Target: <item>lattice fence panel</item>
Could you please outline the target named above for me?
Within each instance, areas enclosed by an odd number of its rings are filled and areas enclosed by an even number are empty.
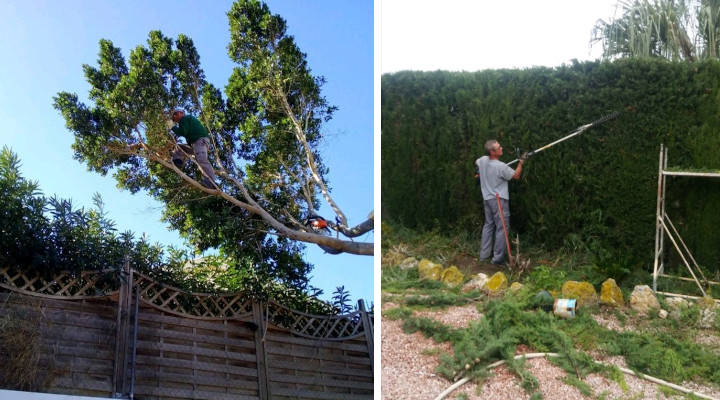
[[[7,266],[0,267],[0,286],[12,290],[27,294],[66,299],[78,299],[108,296],[117,292],[120,282],[117,278],[117,272],[113,270],[73,272],[63,271],[49,277],[37,271],[29,271]]]
[[[140,297],[146,303],[160,310],[174,314],[193,318],[219,320],[224,319],[252,319],[252,301],[242,293],[216,294],[192,293],[159,282],[137,271],[134,275],[134,285],[140,288]]]
[[[348,314],[332,316],[325,316],[306,314],[286,307],[271,301],[267,308],[267,314],[266,318],[275,325],[289,329],[293,333],[305,337],[312,338],[334,340],[342,340],[360,337],[366,333],[362,321],[360,311]]]

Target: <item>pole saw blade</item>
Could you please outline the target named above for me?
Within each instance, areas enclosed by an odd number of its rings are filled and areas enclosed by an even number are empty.
[[[586,130],[594,126],[601,124],[610,120],[616,118],[620,115],[620,112],[615,111],[587,124],[581,126],[577,128],[567,135],[536,150],[529,152],[529,155],[534,155],[551,147],[570,138],[580,134]],[[519,161],[519,159],[516,159],[506,164],[509,166]]]

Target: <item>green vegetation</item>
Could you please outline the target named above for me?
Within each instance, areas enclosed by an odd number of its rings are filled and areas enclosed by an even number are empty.
[[[189,291],[207,292],[244,291],[249,295],[262,299],[270,297],[290,307],[309,312],[324,314],[336,312],[331,305],[315,298],[317,291],[307,285],[307,277],[292,273],[283,274],[279,269],[274,280],[256,271],[251,260],[247,258],[238,259],[223,255],[207,257],[187,268],[194,255],[191,251],[151,243],[145,235],[136,240],[134,232],[118,233],[114,221],[108,219],[103,209],[102,198],[94,196],[95,209],[75,208],[70,200],[44,196],[40,191],[38,183],[30,181],[21,176],[19,158],[6,147],[0,153],[0,217],[4,221],[0,234],[0,264],[14,266],[24,270],[38,271],[48,276],[62,270],[77,272],[89,270],[121,269],[127,255],[131,267],[170,285]]]
[[[554,68],[468,72],[401,72],[382,76],[381,114],[383,127],[381,148],[383,216],[396,230],[397,225],[420,231],[452,232],[463,231],[470,236],[479,236],[483,218],[479,189],[473,177],[475,160],[482,155],[484,141],[497,137],[507,150],[503,162],[516,158],[512,148],[536,149],[611,111],[622,111],[620,117],[590,130],[530,159],[520,181],[510,185],[512,228],[520,234],[523,243],[549,251],[574,243],[599,267],[628,275],[653,258],[659,144],[668,146],[670,167],[720,169],[720,113],[720,61],[673,63],[658,59],[624,59],[611,62],[582,62]],[[680,233],[700,264],[716,266],[720,256],[715,233],[720,225],[720,186],[717,181],[668,178],[668,213],[680,228]],[[478,247],[449,249],[444,252],[464,251],[474,255]]]
[[[542,261],[521,278],[525,286],[517,292],[508,292],[502,297],[492,298],[474,293],[472,299],[484,317],[471,322],[464,328],[450,327],[430,318],[415,315],[414,310],[424,310],[463,304],[460,299],[469,295],[456,288],[450,288],[438,283],[419,280],[416,268],[402,270],[395,266],[382,268],[383,294],[398,306],[384,311],[383,318],[402,321],[402,327],[408,333],[419,332],[437,342],[449,342],[453,347],[453,354],[439,354],[440,364],[436,372],[452,381],[465,374],[480,380],[489,373],[484,367],[498,360],[505,360],[509,368],[520,380],[523,388],[537,398],[541,396],[537,389],[537,379],[530,374],[522,360],[513,360],[519,345],[538,352],[556,352],[562,356],[549,359],[567,372],[566,383],[575,386],[586,396],[604,396],[593,392],[581,379],[590,373],[602,373],[627,390],[624,374],[615,367],[605,367],[594,362],[589,353],[623,357],[631,369],[675,383],[691,380],[720,385],[720,360],[715,349],[697,343],[699,309],[695,304],[682,311],[678,320],[639,316],[627,308],[583,307],[574,319],[562,319],[539,309],[533,297],[540,290],[558,290],[566,279],[593,280],[597,287],[601,281],[609,277],[606,270],[594,264],[595,257],[587,248],[571,243],[553,254],[530,248],[525,252]],[[460,247],[472,245],[463,237],[430,238],[428,232],[416,234],[402,229],[391,229],[391,235],[383,238],[391,248],[403,248],[406,253],[419,257],[423,256],[419,248],[429,241],[437,243],[458,243]],[[617,282],[626,294],[635,283],[647,284],[651,278],[646,274],[639,276],[633,272]],[[634,329],[620,332],[607,329],[596,321],[594,314],[606,319],[614,317],[622,326]],[[399,242],[400,235],[407,242]]]
[[[226,255],[250,260],[261,275],[294,274],[301,280],[309,271],[302,259],[303,242],[327,244],[330,251],[344,251],[356,254],[372,254],[372,243],[356,242],[308,232],[301,222],[316,214],[320,206],[321,191],[334,210],[340,206],[330,201],[325,165],[319,147],[324,135],[323,124],[331,119],[336,107],[330,105],[322,94],[323,78],[312,74],[306,57],[287,30],[286,21],[259,0],[236,0],[227,13],[229,29],[228,57],[234,65],[222,92],[208,81],[192,39],[182,34],[173,39],[158,31],[148,32],[147,42],[132,49],[126,61],[120,48],[107,39],[100,39],[97,64],[81,66],[90,90],[84,103],[76,93],[60,92],[54,99],[54,106],[62,116],[73,139],[74,157],[96,173],[113,175],[119,188],[135,193],[144,190],[164,205],[163,216],[170,226],[200,249],[218,248]],[[213,146],[208,155],[218,177],[219,191],[199,189],[199,168],[175,168],[170,161],[170,152],[177,142],[168,132],[169,111],[179,107],[198,117],[209,132]],[[354,227],[347,226],[347,217],[341,212],[336,212],[339,221],[330,228],[349,237],[356,237],[373,229],[372,218]]]

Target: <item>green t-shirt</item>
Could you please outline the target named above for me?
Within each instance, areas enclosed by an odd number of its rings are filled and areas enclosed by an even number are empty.
[[[209,137],[207,130],[198,119],[191,115],[185,115],[178,121],[178,125],[177,125],[171,129],[175,135],[185,137],[188,143],[191,144],[203,137]]]

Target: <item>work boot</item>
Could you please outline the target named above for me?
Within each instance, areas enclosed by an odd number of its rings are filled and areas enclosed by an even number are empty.
[[[502,260],[493,260],[492,263],[495,266],[503,268],[508,266],[508,264],[506,260],[504,259],[500,259]]]
[[[173,158],[175,159],[172,159],[173,164],[179,169],[182,169],[184,165],[184,162],[180,159]]]

